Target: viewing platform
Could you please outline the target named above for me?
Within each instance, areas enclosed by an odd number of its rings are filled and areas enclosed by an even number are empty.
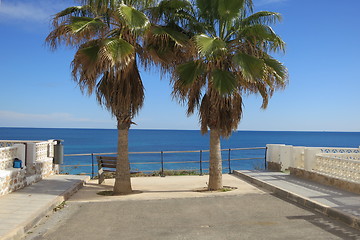
[[[60,221],[57,225],[70,224],[74,227],[52,231],[50,239],[65,239],[74,234],[71,229],[75,227],[78,234],[89,239],[99,239],[99,231],[93,232],[112,214],[116,213],[120,206],[137,205],[131,212],[133,218],[138,215],[143,217],[135,222],[141,224],[143,228],[152,227],[154,236],[160,236],[162,231],[168,231],[162,228],[154,228],[147,219],[146,206],[159,203],[162,207],[154,213],[149,212],[152,218],[158,219],[169,218],[169,224],[179,221],[184,217],[174,218],[174,207],[184,204],[188,208],[194,205],[197,210],[186,216],[190,225],[183,224],[182,228],[187,229],[188,236],[194,236],[195,224],[202,224],[218,230],[207,232],[207,228],[198,228],[208,237],[215,237],[221,234],[228,236],[235,236],[240,233],[232,225],[236,221],[237,225],[247,227],[240,231],[243,236],[265,236],[272,231],[268,239],[279,239],[295,235],[300,238],[309,234],[316,234],[317,239],[344,239],[360,239],[359,222],[359,208],[360,198],[358,194],[341,191],[335,188],[293,177],[283,173],[252,171],[234,171],[235,174],[223,175],[224,185],[238,188],[229,192],[217,192],[207,193],[196,191],[205,187],[207,176],[172,176],[163,178],[159,177],[140,177],[132,178],[133,187],[135,194],[120,196],[105,196],[97,195],[98,192],[111,190],[113,185],[113,179],[106,179],[104,185],[99,185],[95,179],[90,181],[80,190],[86,180],[83,176],[59,175],[53,176],[13,193],[0,197],[0,219],[2,223],[0,229],[0,239],[8,240],[13,239],[19,239],[27,233],[35,231],[35,237],[41,237],[41,230],[32,229],[43,217],[51,215],[52,209],[67,199],[67,208],[76,207],[85,210],[86,216],[100,221],[88,221],[82,218],[80,212],[64,221]],[[141,237],[145,233],[133,231],[131,227],[122,222],[121,228],[111,228],[112,230],[121,229],[117,234],[127,237]],[[218,211],[215,219],[206,217],[210,212],[202,211],[200,206],[206,206],[212,203],[219,204],[213,211]],[[304,207],[309,210],[302,210],[288,203],[277,200],[271,194]],[[104,212],[104,205],[111,212]],[[124,218],[128,215],[120,209]],[[173,229],[169,236],[175,234]],[[126,224],[136,224],[130,221]],[[241,201],[248,201],[245,205]],[[102,218],[98,218],[100,211]],[[215,220],[217,217],[221,225]],[[281,225],[282,232],[278,230]],[[255,186],[248,183],[253,182]]]
[[[149,154],[159,154],[160,162],[141,162],[141,164],[159,164],[160,168],[159,175],[164,176],[164,166],[175,166],[173,164],[183,164],[190,163],[200,167],[199,176],[143,177],[132,178],[133,188],[140,194],[111,198],[97,195],[96,193],[103,190],[111,190],[113,185],[113,179],[106,179],[104,185],[98,185],[96,180],[90,180],[89,176],[61,175],[57,174],[60,166],[54,160],[54,147],[57,143],[53,140],[47,141],[3,141],[0,150],[0,209],[0,239],[19,239],[45,216],[51,213],[52,209],[66,200],[72,201],[69,197],[82,187],[85,182],[89,181],[86,189],[73,197],[74,201],[87,202],[97,199],[106,200],[145,200],[187,198],[191,199],[212,196],[229,196],[234,197],[246,194],[262,193],[269,192],[283,199],[332,219],[327,221],[340,221],[355,230],[343,230],[351,233],[351,237],[360,238],[360,234],[355,233],[360,231],[360,148],[320,148],[291,146],[280,144],[270,144],[265,148],[251,148],[223,149],[223,160],[224,170],[234,174],[224,175],[224,185],[238,187],[231,192],[205,194],[195,190],[205,187],[209,177],[201,175],[206,174],[206,167],[202,164],[208,164],[209,160],[207,156],[208,150],[190,151],[169,151],[153,152]],[[235,170],[235,161],[263,160],[267,170]],[[195,158],[183,162],[171,160],[172,154],[182,154],[194,154]],[[265,151],[263,156],[243,157],[235,152],[251,151],[255,150]],[[95,154],[88,154],[92,159],[90,175],[96,175],[96,165],[93,158]],[[270,204],[264,214],[271,214],[274,210]],[[19,167],[15,168],[16,159],[24,160]],[[329,228],[326,224],[322,226],[325,230]]]

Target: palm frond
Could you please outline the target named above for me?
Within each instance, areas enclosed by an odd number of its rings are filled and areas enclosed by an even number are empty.
[[[240,19],[238,24],[241,25],[252,25],[256,24],[267,25],[274,24],[281,21],[283,19],[282,18],[281,14],[275,12],[265,11],[259,11],[261,12],[257,12],[243,19]]]
[[[134,46],[122,39],[118,38],[110,38],[112,39],[107,39],[104,41],[103,56],[107,58],[108,60],[112,62],[112,65],[121,64],[126,65],[131,61],[132,61],[135,51]]]
[[[211,80],[215,89],[219,91],[220,95],[223,96],[231,94],[236,88],[236,79],[234,75],[230,72],[225,70],[217,69],[216,69],[211,72]]]
[[[155,36],[162,36],[166,35],[171,38],[174,42],[176,44],[180,46],[183,46],[188,43],[189,39],[188,36],[181,32],[174,29],[174,28],[163,26],[153,26],[151,29],[152,34]]]
[[[197,78],[203,74],[204,74],[204,67],[201,61],[191,61],[193,62],[188,62],[184,64],[179,65],[176,69],[176,74],[177,78],[176,80],[180,86],[186,87],[192,84]]]
[[[271,68],[272,71],[271,71],[279,82],[279,83],[283,83],[283,85],[285,84],[288,76],[288,73],[286,68],[282,63],[275,59],[271,58],[265,58],[264,61],[266,67]]]
[[[144,29],[149,26],[150,23],[146,15],[143,13],[130,6],[123,4],[122,3],[118,9],[118,12],[120,15],[125,21],[128,27],[133,30],[140,30]]]
[[[93,12],[91,11],[91,7],[88,5],[84,5],[82,6],[77,6],[69,7],[55,14],[54,18],[55,22],[64,17],[71,16],[85,17],[86,16],[93,16]]]
[[[274,52],[281,51],[285,51],[285,43],[273,30],[270,26],[259,24],[254,24],[256,25],[247,26],[243,28],[238,31],[238,37],[248,39],[246,40],[252,41],[260,47],[266,51],[270,51]]]
[[[99,18],[81,17],[71,17],[71,22],[69,25],[73,33],[78,34],[84,31],[90,32],[91,31],[95,32],[104,27],[106,27],[106,26]]]
[[[214,37],[210,37],[204,34],[194,36],[194,40],[198,50],[199,54],[205,57],[209,57],[213,58],[226,53],[227,49],[226,48],[226,43],[222,40],[220,38]]]
[[[259,78],[262,78],[264,72],[264,68],[265,66],[263,60],[247,54],[243,53],[238,53],[233,57],[233,61],[237,67],[237,68],[245,78],[249,81],[254,81]]]
[[[219,0],[217,3],[218,6],[217,7],[219,18],[219,19],[226,20],[228,21],[233,19],[239,17],[241,13],[241,9],[244,9],[245,0]]]

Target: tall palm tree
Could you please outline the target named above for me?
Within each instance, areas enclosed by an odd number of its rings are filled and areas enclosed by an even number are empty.
[[[280,14],[266,11],[253,13],[251,0],[195,0],[193,10],[188,12],[194,14],[191,19],[197,22],[190,25],[178,24],[188,36],[192,33],[190,40],[182,50],[188,53],[181,64],[176,67],[173,73],[173,95],[182,102],[187,104],[187,114],[191,115],[198,109],[202,134],[210,130],[210,164],[208,190],[217,190],[222,188],[222,165],[220,141],[220,137],[229,137],[237,128],[243,114],[243,96],[249,94],[260,94],[263,100],[262,108],[266,108],[270,98],[276,89],[284,88],[287,82],[287,70],[283,64],[269,55],[273,52],[284,51],[285,44],[269,25],[275,23],[281,19]]]
[[[114,194],[126,194],[132,192],[128,155],[128,131],[132,123],[132,119],[143,105],[144,97],[144,90],[138,67],[138,58],[143,56],[143,49],[141,45],[142,37],[149,28],[150,24],[149,20],[142,10],[152,5],[154,1],[148,0],[83,0],[81,6],[70,7],[56,14],[52,21],[53,29],[45,40],[53,50],[62,44],[75,48],[76,52],[71,65],[73,78],[78,84],[83,93],[91,94],[95,92],[99,103],[107,108],[117,118],[118,140],[118,150]]]

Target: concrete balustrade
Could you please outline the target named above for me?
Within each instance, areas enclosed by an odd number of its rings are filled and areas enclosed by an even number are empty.
[[[54,143],[53,139],[48,141],[39,142],[33,141],[0,141],[0,196],[17,190],[40,180],[57,172],[58,166],[53,163],[53,151]],[[13,168],[13,164],[15,157],[22,161],[21,168]]]
[[[284,171],[290,167],[290,163],[293,162],[293,146],[290,145],[280,146],[280,157],[279,157],[281,165],[281,171]]]
[[[316,163],[316,155],[320,153],[321,153],[321,148],[307,147],[304,150],[304,169],[308,171],[312,171]],[[295,167],[294,165],[293,167]]]
[[[290,161],[290,166],[293,167],[300,168],[304,168],[304,153],[305,147],[299,146],[294,146],[293,149],[292,159]]]
[[[281,170],[280,153],[281,147],[286,146],[283,144],[267,144],[266,147],[267,147],[266,156],[268,169],[272,170],[279,171]]]
[[[290,170],[290,174],[316,181],[321,183],[335,186],[353,192],[360,193],[360,148],[340,148],[318,147],[309,147],[295,146],[280,144],[267,144],[267,165],[269,170],[276,171],[281,171]]]
[[[35,163],[36,159],[36,143],[30,142],[31,143],[27,143],[26,146],[27,151],[26,152],[26,166],[31,166]]]

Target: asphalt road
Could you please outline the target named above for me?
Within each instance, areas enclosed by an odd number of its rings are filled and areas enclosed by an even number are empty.
[[[120,239],[124,240],[131,239],[218,239],[318,239],[360,239],[360,232],[347,226],[340,222],[328,218],[324,216],[297,206],[275,197],[268,193],[264,194],[251,193],[251,194],[220,196],[213,196],[197,198],[185,198],[146,200],[112,201],[80,202],[70,202],[61,210],[51,215],[28,234],[26,239],[54,239],[58,240],[79,239],[93,240],[104,239]]]

